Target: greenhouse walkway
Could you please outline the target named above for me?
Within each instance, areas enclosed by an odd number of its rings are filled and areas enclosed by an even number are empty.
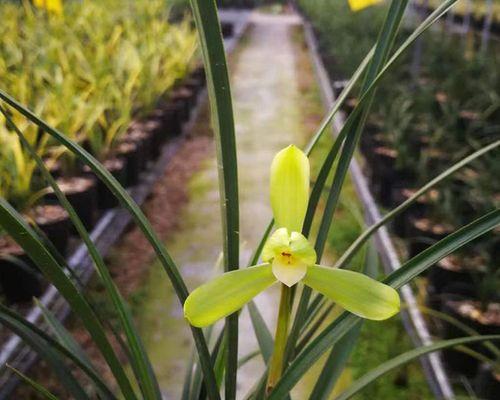
[[[301,22],[296,16],[274,16],[255,13],[251,17],[250,29],[232,56],[230,65],[238,147],[238,162],[240,182],[240,219],[242,251],[241,262],[245,265],[271,217],[268,196],[268,171],[272,158],[277,151],[291,143],[303,144],[307,136],[301,116],[300,90],[298,85],[297,50],[301,48],[295,42],[294,27]],[[220,212],[218,201],[218,187],[215,155],[212,150],[198,173],[189,181],[190,200],[183,211],[179,228],[166,244],[191,289],[208,279],[214,273],[221,247]],[[182,311],[160,267],[155,265],[140,301],[139,324],[166,398],[180,398],[181,384],[185,370],[184,360],[188,359],[191,345],[190,336],[184,321]],[[267,322],[270,329],[274,330],[274,312],[278,299],[279,291],[275,288],[259,296],[256,301]],[[241,318],[240,351],[242,356],[257,348],[248,313],[244,311]],[[239,397],[249,390],[254,379],[263,368],[259,361],[252,361],[241,369],[238,378]],[[206,113],[202,113],[204,119],[196,122],[200,125],[207,124]]]

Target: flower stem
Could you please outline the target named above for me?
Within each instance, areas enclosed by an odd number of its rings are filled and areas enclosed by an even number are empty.
[[[286,346],[291,309],[291,288],[283,284],[281,286],[281,293],[279,311],[275,337],[275,341],[273,354],[271,358],[267,383],[266,388],[266,394],[269,394],[275,386],[278,381],[281,377],[283,369],[284,354]]]

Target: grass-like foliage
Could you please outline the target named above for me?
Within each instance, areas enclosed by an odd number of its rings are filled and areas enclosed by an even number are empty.
[[[225,273],[190,294],[177,265],[129,194],[96,158],[79,144],[81,132],[93,133],[97,123],[104,139],[127,124],[136,104],[151,105],[150,99],[165,93],[194,50],[188,26],[170,26],[157,2],[109,2],[117,7],[113,13],[97,3],[89,2],[79,11],[80,2],[70,2],[63,16],[31,14],[31,9],[21,11],[12,5],[6,6],[12,17],[4,18],[10,29],[4,27],[3,46],[8,46],[12,55],[1,63],[0,108],[6,126],[57,195],[87,247],[113,307],[119,317],[118,329],[132,369],[128,374],[106,334],[105,325],[85,294],[67,273],[64,259],[42,240],[5,197],[0,199],[0,225],[24,250],[69,303],[75,315],[80,318],[109,367],[115,381],[105,382],[89,359],[47,309],[42,310],[54,336],[47,334],[8,308],[0,305],[0,321],[34,348],[55,371],[61,384],[76,399],[92,398],[161,399],[159,385],[126,304],[112,280],[104,262],[80,220],[46,168],[31,136],[33,131],[43,130],[49,141],[88,166],[126,208],[153,247],[189,319],[196,353],[188,363],[183,399],[217,398],[235,399],[238,369],[247,359],[238,359],[238,311],[247,301],[262,358],[266,365],[248,398],[288,399],[292,389],[324,354],[334,348],[310,397],[327,399],[357,340],[362,317],[380,320],[392,315],[400,308],[397,290],[446,256],[500,225],[500,210],[491,210],[404,263],[402,268],[378,282],[371,277],[370,267],[364,273],[347,271],[348,263],[375,231],[430,189],[467,163],[498,147],[498,143],[488,145],[427,184],[402,206],[388,214],[383,221],[366,231],[340,259],[336,269],[319,266],[329,231],[336,228],[335,213],[344,181],[372,103],[377,101],[377,88],[382,77],[390,81],[393,67],[405,51],[454,4],[454,0],[445,1],[395,48],[396,39],[408,1],[393,0],[386,5],[373,46],[303,152],[293,146],[278,155],[271,171],[272,206],[277,223],[264,233],[253,260],[256,265],[261,255],[265,265],[246,269],[239,264],[238,190],[236,142],[228,71],[215,0],[190,0],[204,61],[218,157]],[[468,343],[500,340],[500,335],[463,337],[412,350],[376,367],[339,396],[347,399],[382,375],[429,352]],[[317,176],[309,176],[308,157],[347,95],[356,86],[359,101],[332,146]],[[284,282],[275,337],[270,333],[251,297],[277,280]],[[325,326],[311,321],[326,318],[323,311],[336,302],[347,310]],[[106,97],[113,106],[96,117],[79,111]],[[70,75],[69,83],[58,80],[60,70],[74,56],[80,69]],[[45,398],[56,398],[20,372],[15,372]],[[65,365],[68,361],[88,378],[90,385],[83,385]],[[124,70],[143,67],[148,72],[140,83]],[[202,328],[225,316],[225,329]],[[64,47],[59,40],[77,33],[83,35]],[[320,194],[327,191],[324,209],[317,210]],[[19,25],[28,27],[22,36],[9,32]],[[120,18],[125,13],[133,13],[134,19],[125,24]],[[157,59],[156,46],[165,46],[164,58]],[[319,224],[318,234],[310,235],[314,218]],[[367,252],[367,264],[373,264],[373,252]],[[118,58],[103,56],[104,47]],[[20,13],[27,13],[28,22],[20,22]],[[22,90],[34,81],[37,90]],[[106,115],[123,115],[108,122]],[[73,16],[70,27],[63,20]],[[42,72],[33,66],[46,65]],[[324,186],[332,176],[331,187]]]
[[[163,1],[127,1],[108,0],[96,2],[64,2],[63,15],[58,15],[35,8],[28,2],[0,2],[0,13],[4,21],[0,27],[0,73],[2,77],[2,88],[47,120],[51,124],[79,143],[87,141],[90,149],[100,159],[106,156],[117,140],[125,131],[134,116],[150,111],[175,83],[187,73],[196,51],[196,35],[187,19],[181,23],[170,23],[168,9]],[[39,152],[56,157],[67,151],[55,141],[39,146]],[[14,114],[13,120],[23,131],[27,137],[36,137],[36,127]],[[6,135],[4,121],[0,121],[0,136]]]

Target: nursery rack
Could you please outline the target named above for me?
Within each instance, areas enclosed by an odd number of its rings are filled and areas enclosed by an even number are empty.
[[[6,367],[6,363],[22,372],[26,372],[34,363],[37,359],[37,354],[16,335],[11,335],[4,343],[0,351],[0,400],[6,400],[19,381],[19,377]],[[130,214],[124,208],[116,208],[103,213],[90,235],[101,255],[105,256],[113,245],[117,242],[132,219]],[[160,156],[153,166],[141,175],[139,184],[128,191],[136,203],[140,205],[146,200],[154,185],[163,174],[166,167],[182,141],[182,136],[167,142],[162,149]],[[224,40],[225,49],[228,53],[232,52],[248,26],[250,11],[220,11],[220,20],[233,25],[233,35]],[[87,284],[94,272],[93,264],[86,247],[82,242],[66,261],[68,265],[78,277],[82,284]],[[49,285],[39,301],[55,315],[60,321],[64,321],[71,311],[68,304],[53,285]],[[183,133],[190,132],[199,113],[207,99],[206,88],[200,92],[197,106],[193,109],[189,120],[182,128]],[[33,306],[26,314],[26,319],[30,322],[36,324],[44,330],[48,328],[44,322],[40,308]]]
[[[432,339],[424,318],[418,307],[416,298],[410,285],[404,285],[400,291],[403,300],[408,306],[401,313],[404,326],[411,339],[416,346],[428,345],[432,343]],[[454,394],[448,377],[438,353],[431,353],[420,358],[427,381],[436,398],[441,399],[454,399]],[[332,83],[319,54],[317,41],[310,23],[303,16],[303,21],[307,45],[313,60],[315,72],[319,83],[323,102],[328,108],[332,106],[335,100]],[[368,186],[367,180],[362,171],[357,160],[353,158],[350,165],[350,173],[358,196],[364,206],[366,224],[372,225],[381,219],[381,215]],[[387,274],[400,268],[401,264],[398,256],[386,227],[382,226],[374,235],[376,248]],[[332,131],[334,135],[344,126],[344,116],[337,112],[333,121]]]

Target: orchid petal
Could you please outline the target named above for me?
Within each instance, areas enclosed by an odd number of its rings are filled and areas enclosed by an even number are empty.
[[[277,255],[285,251],[290,251],[290,237],[288,232],[286,228],[280,228],[275,231],[268,239],[265,244],[262,251],[262,260],[265,262],[269,262]]]
[[[295,259],[307,265],[314,265],[316,261],[317,257],[316,253],[313,247],[305,236],[298,232],[293,232],[290,236],[290,249]]]
[[[321,293],[341,306],[352,313],[361,317],[373,320],[383,320],[389,318],[398,312],[400,308],[400,299],[397,291],[390,287],[363,274],[342,269],[337,269],[320,266],[310,266],[303,280],[304,284]]]
[[[272,272],[270,264],[264,264],[262,265],[228,272],[215,278],[194,290],[188,297],[184,304],[184,313],[186,318],[193,326],[200,327],[204,327],[212,324],[220,319],[237,311],[241,308],[254,297],[277,281]]]
[[[304,278],[306,274],[307,270],[307,264],[300,262],[296,261],[292,263],[288,263],[286,257],[277,257],[273,259],[272,267],[272,271],[277,280],[290,287],[294,285]]]
[[[290,233],[294,231],[301,232],[307,208],[309,196],[309,184],[310,170],[309,161],[306,155],[299,149],[295,146],[291,145],[280,151],[275,157],[271,165],[270,188],[270,199],[276,225],[280,228],[283,227],[287,228]]]

